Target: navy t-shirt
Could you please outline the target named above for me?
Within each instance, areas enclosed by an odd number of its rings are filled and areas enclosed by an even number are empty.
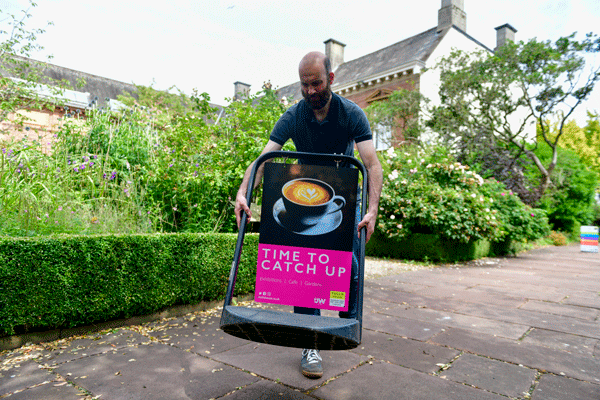
[[[283,146],[288,139],[292,140],[296,147],[296,151],[315,153],[338,154],[353,156],[354,152],[354,143],[359,143],[363,141],[373,139],[369,123],[363,110],[351,101],[333,93],[327,117],[322,121],[317,121],[312,110],[304,99],[288,109],[276,124],[270,136],[271,140]]]

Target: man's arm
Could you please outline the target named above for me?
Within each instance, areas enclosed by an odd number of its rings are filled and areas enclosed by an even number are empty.
[[[368,208],[365,216],[358,226],[359,236],[361,227],[366,226],[367,237],[366,238],[367,243],[375,229],[375,225],[378,213],[379,201],[382,188],[382,168],[374,147],[372,139],[360,142],[356,144],[361,158],[368,172]]]
[[[243,180],[237,193],[234,211],[236,216],[237,225],[239,230],[241,219],[241,211],[245,211],[249,220],[251,216],[251,212],[248,204],[246,198],[248,187],[251,171],[256,161],[253,161],[245,172]],[[281,150],[282,146],[270,139],[261,153],[262,155],[268,152]],[[264,164],[258,168],[254,183],[254,188],[258,186],[261,182],[264,170]]]

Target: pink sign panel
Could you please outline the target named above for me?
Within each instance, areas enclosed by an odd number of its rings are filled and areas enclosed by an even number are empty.
[[[351,270],[352,252],[306,248],[268,244],[259,244],[255,296],[255,301],[277,304],[342,311],[348,311],[349,290]]]

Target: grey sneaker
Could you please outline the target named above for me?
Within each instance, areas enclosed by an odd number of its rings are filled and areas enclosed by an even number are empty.
[[[303,349],[302,354],[301,367],[303,375],[310,378],[320,378],[323,374],[322,359],[320,355],[318,350],[308,349]]]

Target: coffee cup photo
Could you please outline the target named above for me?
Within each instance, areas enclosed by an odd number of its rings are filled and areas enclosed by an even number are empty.
[[[304,225],[316,225],[324,217],[340,210],[346,205],[346,201],[342,196],[336,195],[333,188],[328,184],[320,180],[309,178],[299,178],[290,181],[285,184],[282,189],[282,197],[285,209],[289,217],[296,219]]]

